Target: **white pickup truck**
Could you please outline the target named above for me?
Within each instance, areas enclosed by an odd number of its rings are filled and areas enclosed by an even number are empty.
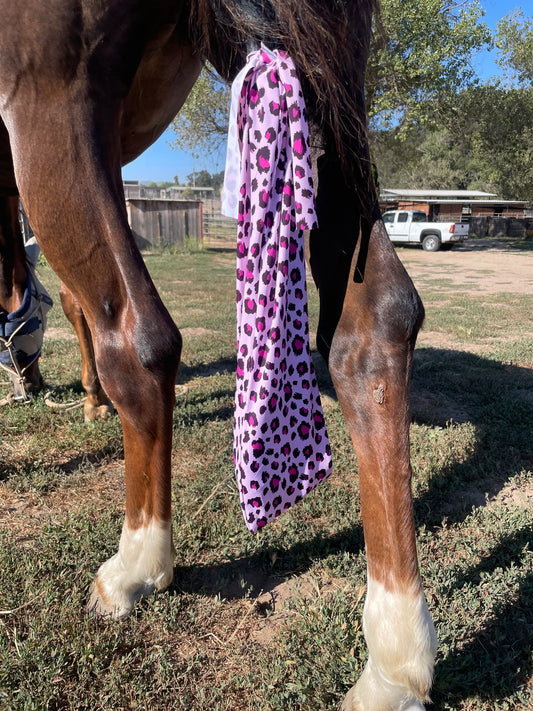
[[[433,252],[442,249],[451,249],[455,243],[462,242],[468,238],[469,224],[446,222],[428,222],[426,213],[421,211],[395,210],[383,213],[383,219],[389,237],[393,243],[421,244],[424,250]]]

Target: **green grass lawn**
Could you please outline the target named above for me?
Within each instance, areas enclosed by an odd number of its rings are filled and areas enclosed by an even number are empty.
[[[207,711],[333,711],[364,666],[366,654],[361,627],[366,565],[360,515],[356,459],[325,367],[316,359],[335,464],[333,478],[257,536],[249,534],[243,522],[233,475],[232,450],[235,338],[233,250],[213,249],[198,253],[153,253],[145,260],[166,305],[185,336],[179,380],[180,388],[174,416],[173,521],[177,558],[172,588],[140,604],[128,621],[116,623],[94,621],[82,613],[89,585],[99,564],[116,551],[124,507],[122,445],[119,419],[85,424],[81,408],[65,413],[50,412],[40,395],[28,406],[0,410],[0,710],[139,709]],[[415,353],[411,442],[420,563],[428,601],[440,641],[431,709],[438,711],[522,711],[533,708],[531,678],[533,567],[531,544],[533,488],[533,345],[531,339],[533,296],[489,296],[428,282],[420,289],[427,308],[426,330],[453,339],[454,347],[424,342]],[[82,396],[77,345],[59,305],[57,278],[43,265],[39,274],[55,299],[43,354],[42,371],[57,400],[71,401]],[[317,321],[316,293],[310,288],[312,325]]]

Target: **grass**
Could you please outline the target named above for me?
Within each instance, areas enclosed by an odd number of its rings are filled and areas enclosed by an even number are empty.
[[[172,498],[176,567],[172,588],[140,604],[131,617],[120,624],[95,622],[82,614],[88,588],[98,565],[116,551],[124,503],[121,427],[117,417],[105,423],[84,424],[81,409],[62,414],[51,413],[39,396],[30,405],[0,411],[0,710],[85,709],[166,709],[238,711],[333,711],[362,669],[367,655],[360,626],[365,582],[365,558],[359,506],[355,456],[325,368],[316,360],[336,465],[333,478],[254,538],[244,528],[233,478],[231,429],[235,354],[233,250],[213,249],[199,253],[146,255],[146,261],[163,299],[186,337],[179,382],[188,384],[175,407]],[[432,707],[437,711],[515,711],[533,708],[531,678],[533,559],[531,551],[533,440],[533,350],[531,340],[532,297],[512,294],[482,295],[471,288],[422,282],[421,290],[427,311],[426,331],[447,338],[454,346],[421,344],[414,357],[412,455],[420,561],[428,600],[440,640]],[[56,386],[55,397],[68,401],[81,396],[78,349],[59,306],[56,278],[45,265],[39,273],[58,303],[51,311],[42,364],[45,379]],[[316,296],[311,288],[310,320],[317,322]]]

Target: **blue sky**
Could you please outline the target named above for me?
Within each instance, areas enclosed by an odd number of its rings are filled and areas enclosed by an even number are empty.
[[[181,183],[186,182],[186,176],[194,170],[200,170],[205,169],[212,173],[223,170],[225,157],[224,149],[213,155],[203,156],[195,160],[187,154],[181,151],[174,150],[169,146],[174,136],[170,128],[148,149],[137,159],[123,168],[123,178],[128,179],[135,179],[143,181],[172,181],[177,174]],[[484,20],[493,30],[499,19],[515,8],[521,6],[526,14],[531,0],[479,0],[486,13]],[[498,74],[499,69],[494,60],[495,53],[483,51],[474,60],[474,65],[481,79],[487,79]]]

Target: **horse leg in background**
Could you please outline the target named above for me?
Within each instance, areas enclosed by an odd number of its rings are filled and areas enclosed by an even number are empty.
[[[13,313],[21,307],[27,285],[26,256],[18,214],[19,206],[19,195],[0,195],[0,312],[7,314]],[[17,398],[26,399],[27,392],[36,392],[42,389],[44,385],[37,358],[25,368],[23,384],[13,373],[8,373],[13,389],[13,395]]]
[[[81,377],[82,385],[87,394],[87,398],[84,404],[84,415],[86,421],[92,421],[99,418],[106,419],[113,413],[113,405],[105,393],[101,385],[96,369],[95,357],[92,336],[80,304],[65,284],[61,281],[60,296],[63,311],[75,330],[79,343],[81,359]]]
[[[317,342],[321,352],[327,358],[331,375],[358,457],[361,504],[367,559],[367,592],[362,623],[370,655],[362,676],[344,700],[343,711],[412,711],[422,709],[431,685],[436,645],[436,636],[427,608],[418,570],[411,488],[411,469],[409,451],[409,381],[415,339],[423,318],[423,308],[416,291],[392,246],[381,221],[373,189],[368,188],[368,203],[374,206],[373,219],[365,218],[358,198],[346,184],[336,162],[323,160],[320,165],[317,201],[319,228],[311,235],[311,264],[320,295],[321,312]]]

